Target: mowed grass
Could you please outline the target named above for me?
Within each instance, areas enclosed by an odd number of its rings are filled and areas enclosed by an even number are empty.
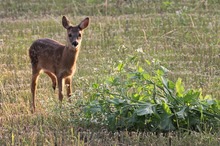
[[[123,132],[113,134],[101,128],[97,132],[97,127],[92,127],[86,130],[81,127],[79,123],[75,123],[70,114],[80,112],[81,104],[86,101],[91,92],[90,88],[93,83],[100,82],[108,77],[109,75],[114,73],[117,63],[126,59],[128,55],[133,55],[143,57],[148,60],[159,59],[164,66],[173,72],[168,76],[173,80],[181,77],[187,88],[201,88],[204,94],[210,94],[214,98],[220,99],[220,35],[219,31],[220,27],[219,2],[214,0],[201,2],[197,1],[162,1],[150,2],[132,0],[128,1],[119,0],[106,3],[102,1],[91,0],[74,2],[69,0],[61,1],[57,0],[53,1],[22,1],[16,2],[3,0],[0,5],[0,89],[0,145],[117,145],[121,144],[128,145],[219,145],[220,133],[210,134],[207,129],[207,133],[191,133],[191,135],[184,133],[176,133],[166,137],[159,135],[134,132],[134,133]],[[58,107],[59,102],[57,92],[53,92],[51,80],[44,73],[40,77],[37,92],[36,104],[37,111],[32,115],[30,111],[31,97],[30,87],[31,73],[31,67],[28,55],[28,48],[35,39],[48,37],[65,43],[65,30],[62,26],[61,21],[62,15],[67,15],[74,24],[78,24],[85,16],[90,16],[91,20],[90,26],[85,32],[77,66],[77,70],[73,80],[73,102],[70,104],[66,102],[66,97],[62,108]]]

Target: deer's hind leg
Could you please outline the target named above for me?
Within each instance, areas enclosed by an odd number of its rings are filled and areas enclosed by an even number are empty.
[[[32,67],[32,80],[31,85],[32,99],[32,104],[33,112],[35,112],[35,103],[36,89],[37,82],[40,71],[39,69]]]
[[[54,90],[55,91],[57,83],[57,79],[55,75],[52,73],[48,71],[43,71],[51,78],[52,82],[52,87]]]

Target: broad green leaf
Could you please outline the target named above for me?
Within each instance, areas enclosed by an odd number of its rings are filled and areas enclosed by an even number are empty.
[[[198,105],[198,108],[200,112],[200,119],[203,120],[204,116],[203,112],[204,108],[202,104]]]
[[[206,99],[212,99],[212,96],[211,95],[207,95],[203,98]]]
[[[167,86],[165,86],[164,90],[166,93],[167,94],[173,96],[174,88],[175,88],[175,84],[171,81],[164,78],[162,78],[166,80]]]
[[[115,86],[120,85],[119,79],[120,80],[118,77],[110,77],[109,79],[108,77],[107,84],[111,84]]]
[[[162,76],[161,75],[162,82],[164,86],[168,89],[168,83],[167,79]]]
[[[169,94],[173,93],[174,87],[174,83],[171,81],[162,76],[161,75],[162,82],[165,88],[164,91],[168,94]],[[165,89],[166,89],[166,90],[165,91]]]
[[[95,89],[98,89],[99,88],[99,84],[95,83],[93,85],[92,83],[92,87]]]
[[[115,78],[113,77],[109,77],[107,81],[109,83],[113,83]]]
[[[160,66],[163,72],[165,73],[169,72],[169,70],[163,66]]]
[[[136,100],[137,102],[139,100],[140,96],[141,95],[136,93],[132,95],[132,99]]]
[[[101,107],[99,106],[94,106],[90,108],[89,107],[90,112],[97,113],[97,112],[101,112]]]
[[[151,62],[149,60],[145,60],[145,62],[149,65],[151,65]]]
[[[163,103],[162,105],[165,112],[169,115],[173,114],[172,113],[172,110],[171,112],[170,108],[167,103]]]
[[[129,61],[132,62],[136,60],[138,58],[136,56],[128,55],[129,57]]]
[[[160,129],[160,130],[165,131],[172,131],[176,129],[174,125],[173,124],[171,117],[172,116],[166,115],[168,114],[164,114],[161,116]]]
[[[125,63],[120,63],[120,65],[119,63],[117,67],[119,71],[120,73],[123,69],[125,65],[123,64]]]
[[[125,102],[126,101],[118,98],[113,98],[115,99],[110,99],[108,100],[109,102],[114,104],[117,105],[118,105]]]
[[[143,87],[142,86],[138,86],[140,87],[136,87],[138,88],[136,89],[139,94],[143,89]]]
[[[174,91],[175,87],[175,83],[169,80],[168,81],[168,87],[171,92],[171,90]]]
[[[178,117],[179,118],[185,119],[185,118],[187,115],[186,110],[187,106],[184,106],[180,111],[176,112],[176,114]]]
[[[144,69],[143,68],[139,66],[138,68],[138,72],[142,73],[143,71],[144,73]]]
[[[187,91],[187,92],[182,99],[183,99],[184,103],[187,104],[191,104],[189,105],[196,104],[197,103],[200,95],[200,92],[192,90],[191,90]]]
[[[159,77],[164,75],[164,72],[162,70],[158,69],[157,71],[156,69],[157,76],[159,76]]]
[[[172,2],[168,1],[164,1],[163,4],[167,7],[171,6],[172,4]]]
[[[151,76],[147,73],[143,73],[143,76],[145,80],[151,79]]]
[[[149,103],[145,106],[142,106],[142,107],[136,110],[137,115],[140,116],[152,114],[154,113],[153,109],[153,105]]]
[[[88,112],[88,111],[94,113],[101,112],[101,106],[100,106],[98,101],[96,100],[93,101],[89,104],[91,105],[87,105],[89,106],[85,108],[85,111]]]
[[[211,106],[216,103],[216,101],[212,99],[208,99],[207,102],[208,105]]]
[[[177,81],[176,82],[175,88],[176,86],[176,92],[178,97],[183,97],[184,93],[185,90],[183,85],[182,84],[182,79],[180,78],[179,77]]]

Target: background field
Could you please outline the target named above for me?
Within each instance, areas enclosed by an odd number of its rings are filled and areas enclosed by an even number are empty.
[[[109,133],[103,129],[96,133],[90,132],[81,132],[81,127],[72,121],[70,114],[74,109],[77,114],[78,99],[87,98],[92,84],[101,81],[114,72],[117,63],[126,59],[128,55],[142,56],[149,60],[159,59],[163,65],[173,72],[168,77],[175,81],[178,77],[182,78],[186,88],[201,88],[205,94],[210,94],[214,98],[220,99],[220,10],[220,2],[217,0],[177,0],[169,1],[157,0],[153,1],[149,0],[53,0],[20,0],[16,1],[0,0],[0,145],[81,145],[85,144],[92,145],[169,145],[170,137],[157,136],[153,134],[137,133],[133,133],[131,137],[127,132],[121,133],[120,140],[117,134],[113,134]],[[89,27],[85,32],[84,38],[78,62],[78,68],[73,80],[73,109],[69,110],[68,103],[64,103],[63,110],[57,107],[58,101],[57,92],[53,93],[50,80],[46,75],[42,74],[40,78],[37,93],[37,112],[31,115],[30,108],[31,95],[30,90],[31,67],[27,51],[32,42],[37,39],[46,37],[55,39],[65,43],[65,31],[61,24],[62,15],[67,15],[74,24],[78,24],[84,17],[88,16],[92,19]],[[172,145],[216,145],[220,144],[220,133],[213,134],[207,133],[192,133],[191,135],[183,134],[179,136],[172,136]],[[80,138],[84,135],[84,139]]]

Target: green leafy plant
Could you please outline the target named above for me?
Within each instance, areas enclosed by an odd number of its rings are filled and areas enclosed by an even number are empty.
[[[201,89],[197,90],[192,89],[186,90],[185,89],[180,77],[175,83],[166,77],[169,71],[169,70],[160,65],[159,61],[154,61],[153,64],[146,60],[143,67],[140,66],[141,62],[135,57],[131,57],[125,61],[118,64],[116,68],[116,72],[111,76],[102,84],[97,83],[93,84],[92,94],[89,101],[87,103],[84,108],[84,112],[80,115],[83,121],[87,121],[87,124],[94,124],[105,127],[111,131],[122,130],[137,131],[166,132],[180,130],[190,130],[202,132],[207,130],[211,131],[219,126],[220,116],[220,108],[219,101],[212,98],[208,95],[203,97]]]

